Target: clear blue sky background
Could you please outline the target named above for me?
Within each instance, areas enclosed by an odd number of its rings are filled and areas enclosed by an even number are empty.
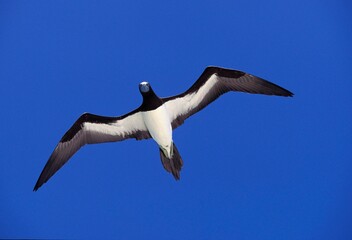
[[[293,1],[201,1],[0,1],[0,102],[1,106],[0,143],[1,154],[0,181],[0,238],[53,238],[174,239],[352,239],[352,117],[351,113],[352,25],[352,10],[350,1],[297,0]],[[187,120],[183,126],[174,131],[174,139],[184,160],[180,181],[176,182],[162,167],[155,142],[130,140],[122,142],[87,146],[82,149],[46,184],[37,192],[31,191],[50,154],[61,137],[82,112],[89,112],[102,115],[121,115],[139,106],[141,99],[138,89],[138,82],[149,81],[160,96],[173,95],[187,90],[209,64],[242,70],[276,83],[296,93],[294,98],[271,97],[238,93],[227,94],[193,117]]]

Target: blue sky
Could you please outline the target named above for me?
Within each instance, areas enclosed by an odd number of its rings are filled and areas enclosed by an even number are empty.
[[[352,239],[352,147],[351,82],[352,52],[351,4],[347,1],[202,1],[0,1],[0,95],[1,101],[0,238],[45,238],[178,239]],[[174,131],[173,137],[184,160],[180,181],[176,182],[162,167],[155,142],[130,140],[122,142],[87,146],[82,149],[46,184],[37,192],[31,191],[50,154],[63,134],[83,112],[114,116],[124,114],[139,106],[141,99],[138,89],[138,82],[149,81],[159,96],[175,95],[189,88],[208,64],[242,70],[261,77],[280,85],[295,93],[294,98],[273,97],[235,93],[225,95],[205,109],[186,121],[184,125]]]

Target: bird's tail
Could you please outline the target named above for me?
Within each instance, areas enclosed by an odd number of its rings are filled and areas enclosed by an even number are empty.
[[[171,158],[167,158],[162,150],[162,149],[159,148],[161,161],[165,170],[168,172],[172,173],[172,174],[176,180],[179,180],[180,178],[180,172],[183,165],[183,161],[174,143],[173,144],[173,149]]]

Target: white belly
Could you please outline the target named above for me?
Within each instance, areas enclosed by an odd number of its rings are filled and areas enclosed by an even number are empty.
[[[164,106],[163,105],[158,108],[154,110],[143,112],[142,113],[143,118],[146,126],[149,131],[149,132],[152,137],[158,144],[160,146],[165,149],[169,152],[171,150],[169,150],[171,146],[172,140],[172,128],[170,122],[169,116]]]

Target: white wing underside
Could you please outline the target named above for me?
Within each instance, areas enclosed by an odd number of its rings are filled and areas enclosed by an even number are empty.
[[[199,106],[201,102],[209,92],[216,83],[217,81],[217,77],[216,75],[212,75],[206,83],[201,87],[199,89],[197,92],[193,92],[182,97],[178,97],[165,103],[165,106],[169,114],[171,122],[176,119],[180,116],[185,115],[193,110],[198,106]]]
[[[86,122],[83,125],[82,131],[85,136],[85,142],[86,144],[107,142],[111,142],[123,140],[127,138],[133,137],[134,133],[141,131],[148,131],[145,125],[140,112],[138,112],[125,118],[112,123],[106,124]]]

